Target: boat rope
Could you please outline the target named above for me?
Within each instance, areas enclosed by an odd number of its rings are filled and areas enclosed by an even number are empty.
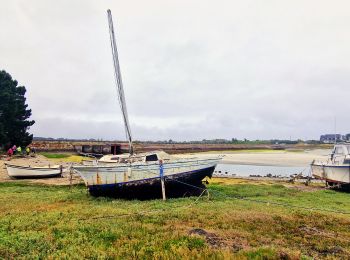
[[[189,208],[195,205],[203,195],[205,191],[213,193],[219,194],[223,197],[229,199],[234,199],[264,204],[269,205],[283,206],[284,207],[315,211],[331,213],[337,213],[341,214],[350,215],[350,212],[337,210],[331,210],[312,207],[299,206],[286,203],[269,201],[258,200],[240,196],[230,196],[219,191],[211,189],[207,189],[190,184],[175,180],[171,180],[202,190],[202,193],[197,197],[195,201],[188,205],[180,207],[172,208],[176,210],[181,210],[185,208]],[[128,217],[132,216],[152,214],[165,212],[168,209],[161,209],[159,210],[148,210],[129,213],[99,216],[87,218],[81,218],[76,220],[80,221],[84,221],[110,218],[108,219],[119,217]]]
[[[262,203],[263,204],[281,206],[291,208],[301,209],[306,210],[323,212],[336,213],[347,215],[350,215],[350,213],[349,211],[345,211],[328,209],[324,209],[320,208],[310,207],[295,205],[287,203],[271,201],[267,201],[255,199],[251,199],[247,197],[239,196],[229,196],[224,194],[223,196],[226,198],[241,200],[258,203]],[[222,194],[221,192],[214,190],[210,190],[211,192],[216,193]]]
[[[283,206],[291,208],[304,209],[302,210],[318,211],[323,212],[338,213],[346,215],[350,215],[350,211],[345,211],[328,209],[324,209],[320,208],[310,207],[295,205],[287,203],[271,201],[267,201],[255,199],[247,198],[249,197],[237,196],[232,196],[228,195],[216,190],[210,189],[206,189],[191,184],[176,180],[172,179],[167,179],[167,178],[164,180],[169,180],[178,182],[188,186],[203,190],[208,190],[208,192],[220,194],[221,195],[225,198],[234,199],[259,203],[270,205]]]
[[[98,219],[115,218],[116,216],[121,217],[133,216],[138,215],[146,215],[152,213],[152,214],[157,213],[164,212],[168,209],[161,209],[157,210],[147,210],[130,213],[126,213],[115,215],[109,215],[99,216],[87,218],[81,218],[77,220],[80,221],[95,220]],[[203,197],[204,194],[207,189],[204,189],[200,195],[191,203],[189,205],[185,205],[180,207],[173,208],[173,209],[178,210],[182,210],[186,208],[190,208],[196,204],[199,200],[199,199]]]
[[[343,214],[346,215],[350,215],[350,211],[345,211],[333,209],[324,209],[320,208],[295,205],[288,203],[280,202],[276,201],[264,200],[255,199],[242,196],[236,196],[228,195],[222,192],[212,189],[205,188],[201,187],[181,181],[174,179],[165,176],[165,182],[170,181],[179,183],[202,191],[193,203],[180,207],[174,208],[177,210],[185,208],[189,208],[195,205],[203,195],[206,191],[209,199],[209,192],[213,194],[217,194],[226,199],[232,199],[257,203],[262,204],[279,206],[283,207],[290,208],[305,210],[322,212]],[[119,214],[117,215],[118,217],[125,216],[144,215],[158,213],[166,211],[166,209],[162,209],[160,210],[152,210],[140,211],[131,213]],[[85,218],[77,219],[82,221],[89,220],[101,219],[106,218],[115,218],[116,215],[107,215],[105,216],[98,216],[90,218]],[[160,178],[159,174],[154,172],[148,171],[150,173],[156,175]]]

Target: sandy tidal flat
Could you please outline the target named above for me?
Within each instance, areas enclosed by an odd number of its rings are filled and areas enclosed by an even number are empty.
[[[310,165],[313,160],[327,160],[327,156],[332,151],[326,150],[316,149],[318,150],[296,151],[298,152],[281,150],[261,151],[227,151],[213,152],[197,153],[182,155],[177,155],[175,156],[188,157],[199,157],[203,158],[211,156],[216,156],[223,155],[224,157],[221,162],[222,163],[232,164],[255,165],[285,166],[300,166],[302,167]]]

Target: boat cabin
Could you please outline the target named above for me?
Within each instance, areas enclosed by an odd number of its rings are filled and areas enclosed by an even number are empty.
[[[130,156],[130,154],[110,155],[103,156],[99,161],[99,162],[108,163],[126,163],[141,162],[145,163],[150,162],[156,162],[160,160],[164,161],[168,161],[172,159],[173,159],[173,157],[163,151],[151,151],[153,152],[142,153]]]
[[[334,147],[331,154],[331,160],[335,163],[346,163],[346,164],[350,163],[350,144],[338,144],[334,146]]]

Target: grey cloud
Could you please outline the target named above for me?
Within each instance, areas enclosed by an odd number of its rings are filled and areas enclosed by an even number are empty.
[[[208,138],[294,138],[317,138],[320,134],[333,131],[333,119],[337,117],[339,132],[350,132],[350,125],[346,111],[348,107],[350,58],[348,26],[350,19],[348,15],[349,2],[340,0],[330,1],[243,1],[158,1],[70,1],[18,0],[10,1],[0,0],[0,22],[3,32],[0,44],[1,66],[28,89],[28,102],[33,111],[33,117],[37,122],[31,131],[38,136],[122,139],[124,135],[114,82],[106,13],[107,8],[112,9],[117,31],[117,40],[130,120],[135,139],[151,140],[168,139],[184,140]]]

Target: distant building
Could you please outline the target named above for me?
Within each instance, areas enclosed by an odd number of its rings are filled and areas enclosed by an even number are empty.
[[[341,142],[346,140],[345,136],[340,134],[324,134],[326,135],[321,135],[320,137],[320,141],[324,143],[334,143],[335,141],[337,142]],[[336,141],[335,139],[336,137]]]
[[[350,133],[345,135],[346,141],[350,141]]]

